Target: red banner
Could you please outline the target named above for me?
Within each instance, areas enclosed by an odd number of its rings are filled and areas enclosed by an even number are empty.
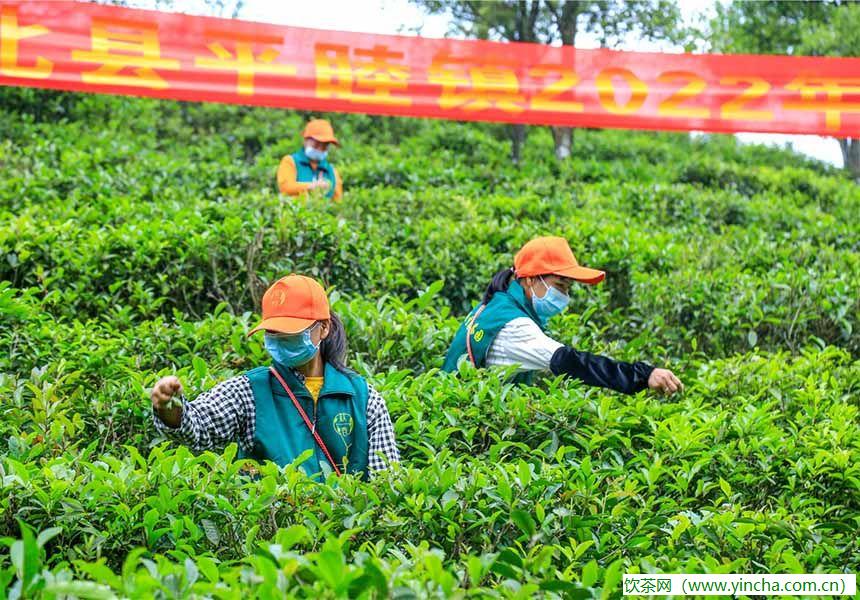
[[[691,55],[590,50],[530,44],[363,34],[316,30],[74,2],[4,2],[0,3],[0,84],[301,109],[551,125],[725,132],[750,131],[860,137],[860,59],[740,55]]]

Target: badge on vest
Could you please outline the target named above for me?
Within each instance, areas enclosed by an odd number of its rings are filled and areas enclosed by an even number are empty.
[[[354,426],[354,421],[352,416],[348,413],[343,412],[335,415],[332,422],[335,432],[346,442],[345,438],[352,433]]]
[[[348,468],[349,460],[349,452],[351,444],[348,443],[348,436],[353,432],[354,426],[354,420],[351,414],[344,412],[336,414],[332,420],[332,425],[334,430],[340,437],[344,445],[344,469]]]

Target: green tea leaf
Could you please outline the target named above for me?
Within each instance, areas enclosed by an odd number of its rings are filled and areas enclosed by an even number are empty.
[[[516,509],[511,512],[511,519],[528,537],[532,537],[534,534],[536,529],[534,521],[528,513],[522,510]]]
[[[594,585],[598,578],[598,566],[596,560],[593,559],[585,564],[582,571],[581,581],[583,586],[590,587]]]

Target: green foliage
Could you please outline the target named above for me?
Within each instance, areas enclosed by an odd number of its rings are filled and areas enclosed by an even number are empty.
[[[807,28],[803,33],[801,48],[803,54],[831,56],[856,57],[860,54],[860,5],[851,3],[840,6],[832,11],[831,18],[826,22],[821,22]]]
[[[635,2],[607,1],[553,0],[501,1],[492,2],[447,0],[411,0],[429,13],[449,15],[451,33],[464,36],[508,41],[575,44],[578,32],[595,34],[604,46],[615,46],[625,41],[631,33],[645,39],[681,40],[682,34],[679,28],[680,12],[677,4],[664,0],[647,0]]]
[[[841,0],[826,0],[810,2],[784,2],[776,0],[763,0],[755,2],[717,2],[716,14],[709,25],[709,39],[712,51],[728,53],[775,54],[799,54],[807,32],[818,24],[829,23]]]
[[[581,131],[570,161],[545,161],[554,141],[546,130],[533,134],[519,169],[510,166],[503,129],[494,126],[332,115],[344,146],[333,156],[346,181],[343,204],[297,202],[279,198],[273,188],[277,160],[295,147],[305,113],[2,89],[0,212],[0,597],[517,597],[618,597],[624,572],[857,572],[860,562],[856,532],[860,526],[860,337],[860,234],[856,228],[860,191],[840,173],[786,151],[738,145],[728,137]],[[387,401],[404,461],[368,483],[348,478],[317,485],[296,468],[265,465],[251,478],[233,447],[197,456],[156,437],[146,391],[161,374],[177,373],[191,398],[225,378],[266,362],[259,338],[247,338],[264,285],[293,270],[323,279],[349,334],[350,365],[370,377]],[[551,322],[552,335],[590,351],[670,365],[688,385],[685,394],[664,401],[644,393],[631,398],[550,377],[531,388],[505,385],[503,372],[438,372],[447,344],[495,270],[508,265],[521,243],[538,234],[565,235],[582,261],[609,272],[602,286],[575,288],[571,311]]]
[[[856,2],[837,0],[826,0],[811,2],[786,2],[767,0],[769,1],[720,3],[716,4],[716,14],[709,25],[708,37],[712,51],[728,53],[784,54],[854,57],[860,53],[860,6]]]

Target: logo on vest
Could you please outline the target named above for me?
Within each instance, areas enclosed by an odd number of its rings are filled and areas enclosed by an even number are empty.
[[[482,339],[484,335],[484,330],[479,330],[474,334],[474,340],[479,343]]]
[[[467,317],[465,323],[465,327],[468,334],[472,334],[476,327],[475,319],[476,321],[476,314],[472,314]]]
[[[343,466],[345,471],[348,467],[349,461],[349,452],[351,444],[348,443],[347,438],[352,433],[354,426],[354,421],[352,416],[348,413],[337,413],[332,420],[333,429],[341,438],[344,445],[344,451]]]
[[[345,438],[351,434],[354,427],[354,421],[352,416],[348,413],[337,413],[332,420],[334,430],[341,438]]]

